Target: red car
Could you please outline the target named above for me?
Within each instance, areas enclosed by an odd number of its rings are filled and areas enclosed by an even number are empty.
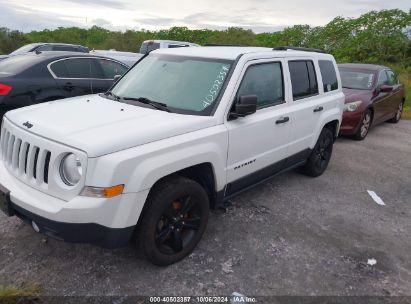
[[[403,107],[405,100],[405,94],[403,86],[399,82],[396,74],[390,69],[384,66],[367,64],[340,64],[339,67],[343,89],[346,96],[343,118],[340,130],[340,135],[344,135],[351,136],[358,140],[363,140],[367,135],[371,126],[387,121],[394,123],[398,123],[401,118]]]

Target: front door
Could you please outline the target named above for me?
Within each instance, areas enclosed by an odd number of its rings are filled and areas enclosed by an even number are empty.
[[[403,89],[402,85],[399,83],[397,75],[392,71],[391,70],[387,70],[388,85],[392,87],[392,92],[389,94],[391,95],[389,100],[388,111],[388,115],[387,119],[391,118],[396,114],[400,104],[401,103],[403,102],[403,97],[401,93]]]
[[[386,69],[379,72],[379,76],[377,86],[377,95],[374,101],[374,112],[373,123],[378,123],[383,122],[388,119],[392,112],[391,106],[392,104],[392,100],[393,92],[385,92],[381,91],[381,86],[389,86],[389,81]]]
[[[242,80],[239,84],[234,103],[238,100],[239,96],[250,95],[257,95],[258,112],[245,117],[228,120],[226,124],[229,134],[229,143],[227,167],[227,183],[226,196],[236,193],[257,182],[269,177],[279,171],[284,167],[289,142],[290,126],[290,115],[287,102],[288,94],[284,89],[285,85],[283,70],[284,61],[279,59],[274,60],[260,60],[251,62],[244,67]]]

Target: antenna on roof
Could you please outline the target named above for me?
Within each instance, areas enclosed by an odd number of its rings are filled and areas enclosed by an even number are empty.
[[[279,47],[274,47],[273,50],[280,51],[295,50],[299,51],[312,52],[322,53],[326,53],[325,50],[312,48],[299,47],[287,46],[277,46]]]

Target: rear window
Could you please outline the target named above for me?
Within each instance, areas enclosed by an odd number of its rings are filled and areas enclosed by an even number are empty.
[[[312,61],[289,61],[289,67],[290,73],[292,86],[293,98],[295,100],[307,97],[318,94],[318,86],[315,72],[314,65]]]
[[[27,55],[29,56],[14,56],[0,61],[0,76],[16,75],[24,71],[38,63],[38,61],[35,56]]]
[[[323,83],[323,86],[324,92],[328,92],[339,89],[338,88],[338,82],[336,73],[334,65],[332,61],[326,60],[319,60],[319,65]]]

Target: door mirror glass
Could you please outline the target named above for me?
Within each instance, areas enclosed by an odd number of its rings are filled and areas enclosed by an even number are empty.
[[[393,87],[388,85],[382,85],[380,88],[380,92],[388,93],[392,91],[393,91]]]
[[[257,99],[258,99],[256,95],[243,95],[238,97],[238,102],[235,104],[234,111],[230,113],[230,116],[235,117],[244,117],[251,114],[255,113],[257,109]]]

